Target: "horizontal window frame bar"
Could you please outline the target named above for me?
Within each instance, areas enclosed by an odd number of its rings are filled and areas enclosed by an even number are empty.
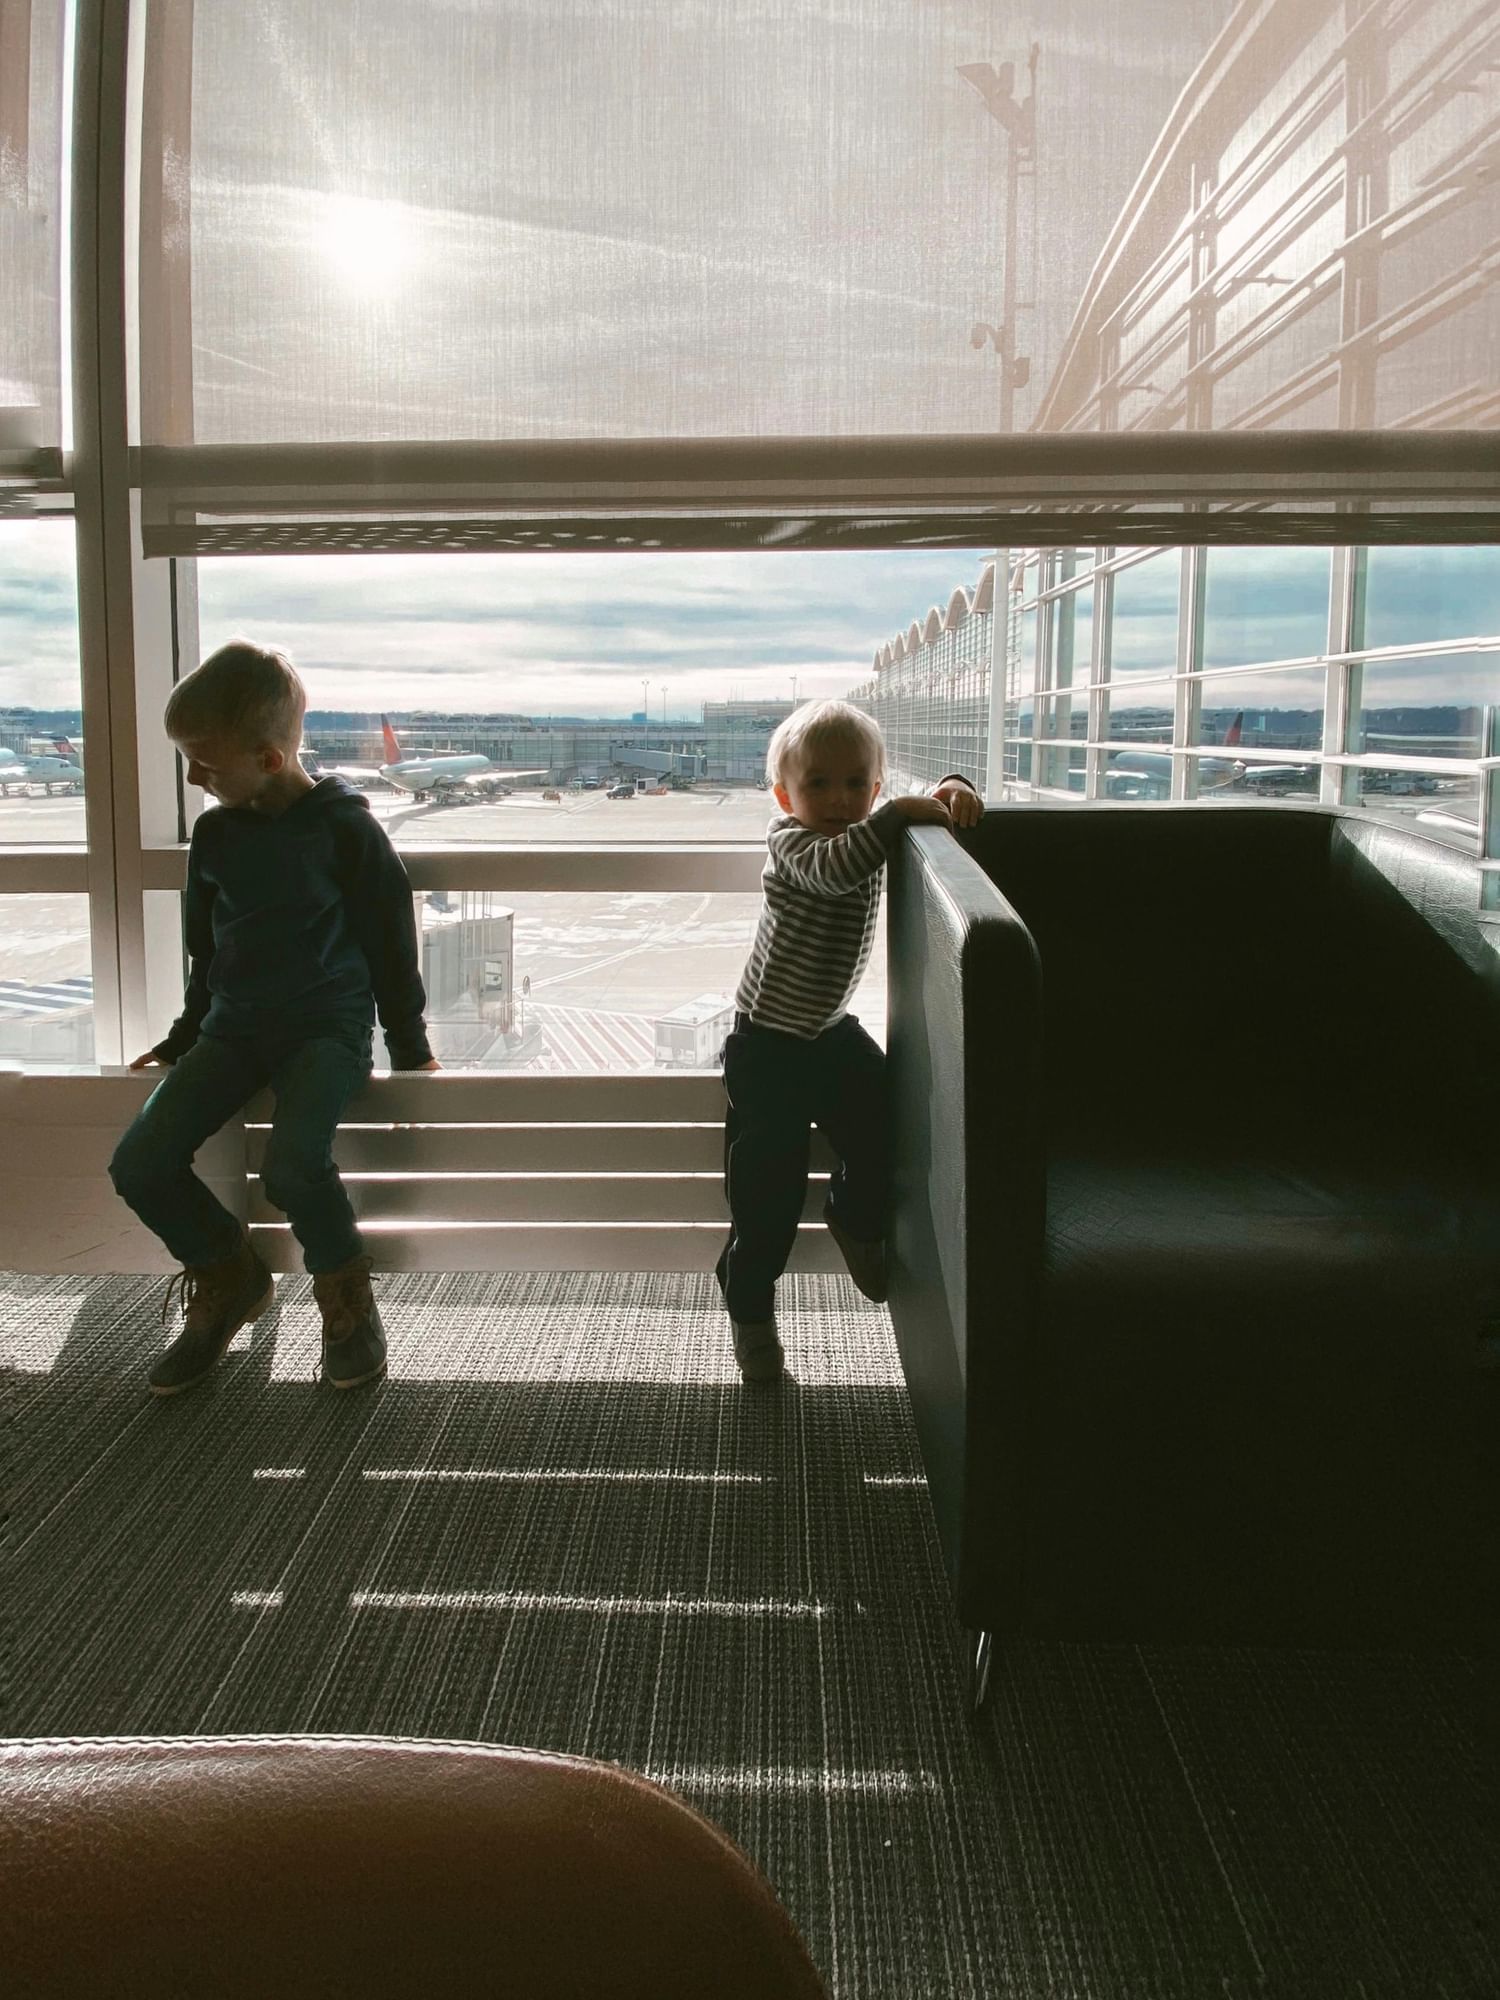
[[[541,847],[470,844],[397,849],[415,890],[492,890],[518,893],[531,892],[628,893],[639,890],[657,892],[759,894],[765,859],[764,845],[759,842],[720,846],[681,846]],[[142,886],[148,890],[181,890],[186,886],[188,846],[183,844],[142,850]],[[5,863],[0,858],[0,888]]]
[[[1098,751],[1104,753],[1143,751],[1183,760],[1206,759],[1272,765],[1294,762],[1309,769],[1331,767],[1355,769],[1398,770],[1444,777],[1464,777],[1484,775],[1486,760],[1464,758],[1427,758],[1398,754],[1331,752],[1320,749],[1303,752],[1282,748],[1211,744],[1180,746],[1165,742],[1105,738],[1028,736],[1019,740],[1042,752]]]
[[[31,894],[87,894],[89,887],[89,857],[84,847],[16,846],[0,848],[0,895]]]

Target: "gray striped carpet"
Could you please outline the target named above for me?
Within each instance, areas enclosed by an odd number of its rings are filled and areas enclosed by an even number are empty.
[[[1432,2000],[1500,1991],[1492,1917],[1493,1845],[1481,1808],[1469,1713],[1477,1663],[1446,1652],[1385,1655],[1022,1643],[1001,1659],[988,1717],[974,1728],[889,1323],[839,1278],[785,1282],[791,1380],[768,1393],[738,1387],[707,1278],[515,1275],[385,1280],[392,1376],[377,1390],[340,1395],[313,1387],[316,1318],[306,1281],[281,1281],[279,1303],[203,1389],[163,1403],[144,1392],[161,1285],[143,1280],[0,1279],[0,1356],[6,1363],[10,1488],[5,1734],[377,1732],[532,1744],[615,1760],[672,1785],[743,1844],[776,1885],[836,1995],[866,2000],[967,1996],[1419,1996]]]

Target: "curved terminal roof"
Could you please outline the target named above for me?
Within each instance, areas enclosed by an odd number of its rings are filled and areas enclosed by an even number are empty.
[[[944,632],[955,629],[970,617],[990,613],[993,608],[995,563],[985,563],[973,592],[964,585],[956,586],[944,612],[933,606],[920,624],[915,619],[905,631],[883,645],[875,655],[876,672],[890,669],[932,643]]]

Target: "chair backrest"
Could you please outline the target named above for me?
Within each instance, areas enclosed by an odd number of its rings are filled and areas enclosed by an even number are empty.
[[[611,1764],[494,1746],[381,1739],[269,1738],[20,1741],[0,1745],[0,1957],[6,1991],[30,1996],[203,1994],[222,2000],[338,1994],[475,1996],[509,1992],[530,2000],[704,2000],[815,2000],[825,1989],[769,1885],[728,1838],[672,1794]]]
[[[1473,1135],[1492,1153],[1493,1118],[1500,1113],[1500,931],[1480,915],[1474,862],[1455,849],[1415,832],[1351,813],[1339,816],[1329,854],[1336,924],[1331,944],[1343,967],[1345,994],[1363,990],[1371,1003],[1363,1010],[1346,1009],[1342,1075],[1370,1078],[1383,1103],[1405,1102],[1432,1126]]]
[[[1252,808],[1103,806],[1086,809],[1007,808],[991,812],[962,840],[1031,930],[1043,968],[1049,1085],[1071,1095],[1067,1075],[1075,1069],[1080,1089],[1102,1084],[1097,1067],[1084,1079],[1083,1047],[1119,1051],[1113,1093],[1123,1097],[1230,1085],[1249,1052],[1274,1039],[1290,1062],[1313,1055],[1326,979],[1329,817]]]
[[[1430,835],[1328,807],[1264,807],[1197,802],[1160,806],[1002,807],[960,838],[1033,933],[1042,963],[1046,1079],[1050,1122],[1126,1122],[1146,1109],[1156,1129],[1215,1117],[1215,1109],[1253,1097],[1271,1114],[1339,1092],[1341,1103],[1378,1102],[1383,1112],[1443,1109],[1420,1065],[1394,1059],[1393,1035],[1410,1045],[1437,1021],[1454,1046],[1494,1048],[1500,1028],[1500,958],[1481,933],[1473,862]],[[1473,1115],[1473,1062],[1453,1068],[1452,1115]]]

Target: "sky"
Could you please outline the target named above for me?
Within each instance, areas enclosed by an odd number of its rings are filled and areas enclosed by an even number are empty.
[[[365,711],[416,708],[625,716],[641,711],[644,678],[652,716],[668,715],[698,719],[704,700],[785,698],[796,676],[798,696],[839,696],[870,675],[876,648],[980,577],[982,553],[909,552],[725,555],[294,557],[203,560],[199,565],[200,641],[204,654],[235,635],[285,647],[304,675],[313,707]],[[71,538],[65,525],[0,523],[0,705],[74,706],[79,690]]]
[[[222,558],[200,562],[200,638],[203,652],[235,635],[285,647],[305,677],[313,707],[368,712],[415,709],[626,716],[640,712],[645,678],[650,712],[697,720],[704,700],[788,698],[840,696],[869,677],[876,648],[980,577],[980,551],[807,553]],[[66,523],[0,523],[0,706],[75,707],[80,697],[71,537]],[[1327,554],[1274,547],[1210,553],[1207,658],[1211,665],[1307,657],[1325,644]],[[1500,633],[1500,550],[1455,548],[1374,552],[1368,594],[1369,643],[1393,646]],[[1500,701],[1500,653],[1380,669],[1384,701]],[[1130,622],[1120,652],[1145,664],[1175,657],[1176,560],[1166,556],[1133,574]],[[1259,677],[1244,699],[1300,707],[1311,698],[1307,674]]]

